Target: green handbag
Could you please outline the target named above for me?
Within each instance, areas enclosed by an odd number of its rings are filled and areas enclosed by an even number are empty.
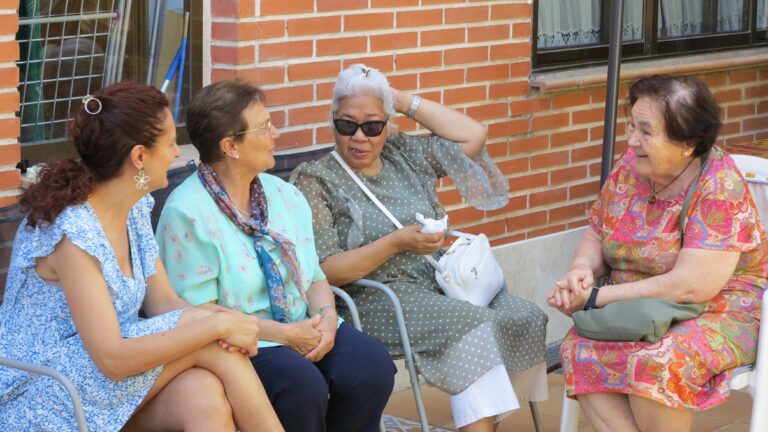
[[[705,309],[707,303],[682,304],[660,299],[640,299],[620,301],[608,304],[604,307],[574,312],[572,316],[577,332],[582,336],[595,340],[608,341],[638,341],[657,342],[668,330],[673,323],[698,317]],[[709,151],[701,157],[702,161],[701,168],[687,194],[682,206],[680,227],[681,233],[681,244],[687,216],[686,215],[699,179],[704,170],[709,157]]]

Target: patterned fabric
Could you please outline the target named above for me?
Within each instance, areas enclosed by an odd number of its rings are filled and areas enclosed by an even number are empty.
[[[277,233],[268,229],[268,209],[264,189],[258,176],[255,176],[251,183],[251,196],[250,201],[251,213],[251,219],[246,221],[231,200],[214,170],[208,164],[200,163],[198,170],[198,175],[202,184],[220,209],[235,225],[253,238],[254,246],[260,267],[264,273],[273,319],[279,322],[290,322],[289,306],[280,272],[276,263],[261,244],[262,237],[268,236],[273,239],[278,248],[279,254],[302,298],[307,300],[301,283],[302,279],[293,244],[289,240]]]
[[[545,360],[544,346],[546,315],[531,302],[512,296],[506,291],[500,292],[486,308],[444,296],[435,279],[433,268],[420,256],[406,251],[395,255],[366,277],[388,284],[400,298],[418,369],[428,382],[451,394],[459,393],[493,367],[502,363],[510,371],[525,370]],[[334,158],[329,155],[319,160],[301,165],[294,170],[292,180],[308,199],[312,210],[318,254],[322,260],[334,254],[366,245],[392,232],[395,228],[354,182]],[[381,155],[383,170],[375,176],[360,175],[361,180],[404,225],[416,224],[415,212],[433,218],[441,218],[446,212],[438,200],[436,189],[438,179],[446,175],[445,163],[462,159],[470,163],[458,144],[436,136],[417,137],[400,133],[387,140]],[[391,302],[382,292],[351,286],[343,287],[352,295],[359,309],[364,330],[383,342],[393,355],[402,355],[402,350]],[[337,308],[344,313],[346,307],[338,302]],[[528,394],[517,394],[522,399],[528,399]]]
[[[253,239],[230,220],[217,206],[197,175],[192,175],[174,189],[163,208],[156,234],[162,259],[174,288],[179,295],[193,305],[212,302],[269,320],[273,319],[264,273],[259,266]],[[291,241],[294,246],[302,277],[302,289],[307,290],[313,282],[324,280],[325,276],[320,267],[311,222],[311,211],[303,195],[293,186],[274,176],[263,173],[259,175],[269,212],[268,229]],[[261,244],[277,264],[283,281],[289,306],[290,321],[299,321],[307,318],[307,302],[301,297],[299,289],[291,279],[272,237],[262,236]],[[259,348],[280,345],[271,341],[259,340]]]
[[[146,281],[155,271],[158,252],[149,217],[154,200],[148,195],[134,206],[127,221],[134,278],[130,278],[121,271],[112,248],[103,231],[99,220],[88,203],[65,208],[53,223],[41,223],[35,228],[27,227],[24,219],[16,235],[4,301],[0,307],[0,356],[51,367],[71,379],[81,396],[89,431],[119,431],[133,413],[154,383],[162,367],[114,382],[103,375],[90,358],[74,325],[66,300],[60,287],[50,284],[39,277],[34,268],[36,259],[50,255],[63,236],[99,261],[117,316],[123,337],[132,338],[173,329],[182,311],[176,311],[147,319],[139,318],[139,311],[147,289]],[[55,431],[77,430],[69,393],[55,380],[0,367],[0,431],[36,430]]]
[[[569,396],[597,392],[615,392],[643,396],[671,407],[701,410],[723,403],[728,397],[731,372],[734,368],[755,361],[761,297],[768,284],[768,243],[746,184],[730,156],[715,146],[708,166],[698,183],[689,210],[683,241],[686,248],[742,252],[734,273],[721,292],[708,302],[706,310],[699,318],[675,324],[659,342],[603,342],[586,339],[571,330],[561,347],[567,389]],[[591,228],[602,237],[603,258],[611,269],[610,277],[612,284],[636,281],[668,272],[674,267],[680,248],[680,214],[685,192],[674,199],[648,202],[651,192],[648,179],[639,176],[631,166],[635,154],[630,149],[620,160],[592,208],[589,219]]]

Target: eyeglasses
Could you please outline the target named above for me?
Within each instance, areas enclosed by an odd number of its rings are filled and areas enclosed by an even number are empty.
[[[271,131],[273,126],[270,118],[265,125],[255,128],[240,132],[235,133],[231,136],[236,136],[252,132],[258,131],[262,133]]]
[[[380,135],[388,121],[369,121],[360,124],[346,119],[334,119],[333,122],[337,132],[343,136],[353,136],[357,131],[359,127],[367,137],[375,137]]]

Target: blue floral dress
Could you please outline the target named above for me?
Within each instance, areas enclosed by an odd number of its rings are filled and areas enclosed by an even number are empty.
[[[0,306],[0,356],[54,368],[72,380],[81,396],[89,431],[119,431],[128,420],[151,388],[162,367],[114,382],[101,373],[88,354],[74,324],[62,289],[41,279],[34,268],[36,258],[50,255],[63,236],[99,261],[112,299],[123,337],[133,338],[174,328],[182,310],[175,311],[148,319],[139,318],[139,313],[147,288],[146,279],[154,273],[158,252],[150,221],[150,212],[154,201],[149,195],[139,201],[131,211],[127,225],[134,278],[129,278],[120,270],[113,250],[93,209],[86,203],[65,208],[53,223],[40,223],[36,228],[28,227],[23,220],[15,237],[4,302]],[[54,379],[0,367],[0,431],[64,431],[76,429],[71,400],[65,389]]]

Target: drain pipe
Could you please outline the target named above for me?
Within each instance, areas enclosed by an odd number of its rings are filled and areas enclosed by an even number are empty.
[[[607,75],[607,86],[606,93],[602,159],[600,185],[602,187],[611,171],[614,157],[614,149],[616,130],[616,125],[618,102],[618,92],[620,69],[623,10],[623,0],[612,0],[609,43],[609,57]]]

